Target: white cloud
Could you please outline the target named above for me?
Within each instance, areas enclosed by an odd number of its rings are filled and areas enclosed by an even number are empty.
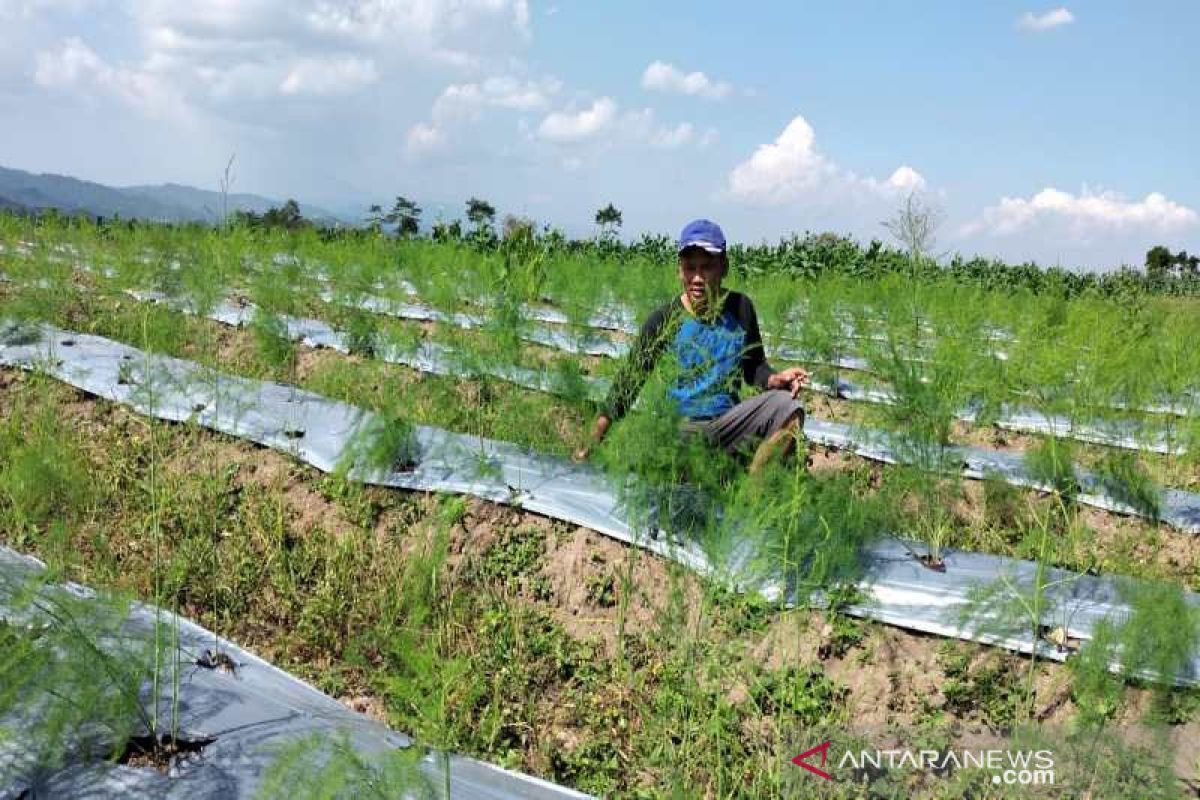
[[[33,80],[40,87],[61,90],[80,89],[91,97],[114,98],[133,106],[149,116],[156,118],[185,115],[188,111],[181,100],[159,76],[145,70],[113,66],[100,57],[91,47],[78,37],[68,37],[57,48],[38,52]]]
[[[539,81],[522,81],[510,76],[490,77],[481,83],[453,84],[447,86],[435,101],[431,113],[435,123],[464,118],[476,118],[484,108],[493,107],[528,112],[542,110],[549,104],[551,96],[559,91],[562,84],[553,78]]]
[[[478,65],[476,52],[486,48],[485,40],[502,43],[515,37],[522,40],[530,39],[530,14],[527,0],[353,0],[349,2],[318,0],[303,13],[305,25],[314,33],[373,45],[396,46],[423,53],[443,62],[460,66]]]
[[[616,116],[617,105],[610,97],[600,97],[588,108],[578,112],[562,111],[551,112],[543,119],[537,130],[537,135],[543,139],[555,142],[575,142],[593,138],[611,126]]]
[[[674,127],[663,127],[653,132],[649,141],[653,146],[667,149],[673,149],[683,146],[694,139],[694,129],[691,123],[683,122]]]
[[[250,126],[264,132],[279,125],[284,115],[269,100],[308,95],[327,98],[350,94],[399,74],[403,81],[389,81],[386,93],[393,98],[413,94],[418,83],[405,83],[420,71],[440,68],[500,64],[512,69],[513,55],[529,41],[531,22],[527,0],[198,0],[184,4],[171,0],[141,0],[129,3],[107,3],[103,14],[114,32],[112,49],[94,50],[95,45],[76,36],[60,42],[44,39],[31,46],[28,57],[34,63],[33,83],[93,106],[114,96],[155,118],[173,116]],[[0,19],[9,24],[1,38],[19,37],[43,25],[37,17],[54,17],[55,26],[102,0],[0,0]],[[525,110],[539,110],[548,105],[536,95],[544,88],[485,84],[481,88],[490,103]],[[79,16],[77,30],[84,30],[89,21]]]
[[[815,133],[805,119],[798,115],[788,125],[774,143],[760,145],[751,157],[734,168],[729,175],[729,187],[734,196],[741,199],[776,204],[788,201],[832,178],[836,173],[836,168],[815,149]]]
[[[351,92],[375,82],[379,77],[373,60],[347,56],[330,58],[309,58],[301,59],[293,65],[279,87],[279,91],[286,95],[308,94],[325,95]]]
[[[1076,239],[1099,233],[1109,233],[1116,229],[1141,229],[1167,233],[1200,225],[1200,213],[1173,201],[1158,192],[1149,193],[1141,201],[1130,201],[1114,191],[1092,192],[1085,187],[1078,196],[1049,187],[1028,198],[1003,197],[997,205],[986,208],[979,217],[961,228],[962,235],[985,233],[996,235],[1007,235],[1046,225],[1058,225]]]
[[[1053,29],[1074,22],[1075,16],[1064,6],[1038,14],[1026,11],[1018,20],[1017,24],[1020,29],[1036,32],[1041,32]]]
[[[73,84],[82,78],[90,76],[107,68],[97,54],[80,39],[76,37],[70,37],[64,41],[56,51],[43,51],[37,55],[34,79],[37,84],[44,87],[59,87]]]
[[[695,126],[690,122],[681,122],[676,124],[664,123],[660,124],[653,109],[645,108],[639,111],[626,112],[620,119],[619,128],[624,139],[635,144],[647,144],[653,147],[663,149],[677,149],[695,141],[700,146],[706,146],[714,141],[716,132],[711,128],[698,138]]]
[[[529,139],[539,139],[559,145],[569,145],[573,147],[572,155],[561,163],[568,169],[578,169],[583,163],[594,163],[599,153],[617,148],[644,153],[646,147],[662,150],[676,150],[693,144],[698,147],[708,146],[717,139],[716,131],[710,128],[700,135],[692,122],[661,123],[653,108],[622,111],[611,98],[601,97],[586,108],[552,112],[545,117]]]
[[[406,147],[409,155],[414,156],[434,151],[444,146],[445,138],[443,133],[431,125],[420,123],[409,128],[406,140]]]
[[[419,36],[423,38],[443,38],[480,28],[480,24],[506,27],[522,35],[529,35],[529,3],[525,0],[354,0],[347,2],[319,0],[311,3],[305,14],[306,23],[319,32],[357,38],[368,41],[383,41],[396,36]]]
[[[926,189],[927,183],[924,177],[918,172],[907,165],[901,165],[883,182],[871,177],[859,179],[852,175],[846,175],[847,179],[853,184],[866,189],[872,193],[885,198],[893,198],[915,192],[919,193]]]
[[[550,101],[550,97],[561,89],[561,82],[552,78],[536,81],[528,81],[522,82],[510,76],[488,78],[483,84],[483,90],[490,104],[498,107],[522,111],[535,111],[546,107]]]
[[[729,83],[712,80],[702,72],[697,71],[686,73],[671,64],[656,60],[647,67],[643,74],[641,84],[643,88],[654,91],[671,92],[714,99],[721,99],[729,95],[733,88]]]
[[[914,169],[906,165],[898,167],[885,182],[871,177],[863,178],[840,168],[817,149],[814,130],[802,116],[797,115],[773,143],[760,145],[750,158],[734,167],[729,176],[729,190],[734,197],[747,202],[768,205],[780,205],[815,193],[837,193],[863,197],[891,198],[897,195],[924,189],[927,181]]]
[[[886,186],[901,192],[921,191],[925,188],[926,182],[923,176],[912,168],[906,165],[902,165],[896,169],[886,182]]]
[[[431,121],[414,126],[409,132],[408,147],[410,155],[415,155],[448,145],[454,127],[465,122],[477,122],[487,108],[495,108],[524,112],[539,111],[548,106],[551,97],[561,89],[561,82],[552,78],[523,81],[511,76],[495,76],[478,83],[451,84],[442,91],[431,107]]]
[[[0,19],[6,18],[31,19],[47,13],[62,12],[77,13],[96,3],[98,0],[0,0]]]

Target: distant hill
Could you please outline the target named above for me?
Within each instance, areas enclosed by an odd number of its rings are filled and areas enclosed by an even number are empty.
[[[61,175],[32,173],[0,167],[0,209],[21,211],[54,208],[68,214],[84,214],[92,216],[132,218],[169,222],[195,221],[217,222],[221,216],[222,200],[220,193],[177,184],[146,186],[114,187]],[[262,213],[285,202],[251,194],[229,194],[228,207],[230,212],[241,210]],[[308,219],[324,223],[345,222],[340,216],[319,207],[300,203],[301,213]]]
[[[29,214],[33,210],[24,205],[0,196],[0,212],[9,212],[19,214]]]

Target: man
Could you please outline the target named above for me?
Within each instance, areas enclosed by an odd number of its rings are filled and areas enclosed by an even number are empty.
[[[793,447],[805,414],[796,396],[809,380],[808,372],[798,367],[774,372],[766,361],[756,315],[750,299],[740,293],[722,290],[721,285],[728,272],[725,237],[719,225],[702,218],[685,225],[678,242],[679,271],[683,292],[646,319],[625,363],[620,370],[591,434],[591,442],[574,453],[577,462],[587,458],[591,449],[604,438],[612,422],[625,415],[661,355],[669,350],[680,370],[669,393],[684,420],[683,431],[700,435],[731,453],[745,452],[757,444],[748,471],[754,474],[773,458],[782,457]],[[748,400],[739,401],[739,389],[744,382],[765,390]]]

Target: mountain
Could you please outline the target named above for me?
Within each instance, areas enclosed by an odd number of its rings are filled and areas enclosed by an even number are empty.
[[[219,220],[223,201],[220,193],[177,184],[146,186],[114,187],[61,175],[31,173],[19,170],[0,167],[0,209],[39,209],[55,208],[67,214],[83,214],[94,216],[132,218],[170,222],[191,221],[214,222]],[[242,210],[261,213],[284,202],[256,195],[239,193],[228,195],[228,211]],[[346,222],[342,216],[312,205],[300,203],[301,213],[307,218],[323,223]]]

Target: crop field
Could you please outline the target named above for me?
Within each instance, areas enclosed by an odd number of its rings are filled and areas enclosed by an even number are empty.
[[[491,245],[349,233],[86,223],[0,216],[0,544],[44,561],[43,583],[75,582],[97,589],[97,621],[56,610],[53,627],[23,624],[36,589],[0,582],[0,768],[13,741],[29,755],[22,776],[68,764],[63,730],[100,729],[94,763],[178,768],[181,709],[140,699],[144,682],[170,697],[187,665],[163,656],[169,626],[110,680],[85,680],[128,602],[146,603],[193,620],[395,730],[441,760],[448,783],[422,785],[415,757],[367,762],[284,748],[261,786],[263,796],[305,795],[280,776],[299,769],[314,797],[449,793],[452,752],[594,795],[624,797],[1197,797],[1200,787],[1200,301],[1145,293],[988,288],[933,271],[854,277],[832,270],[804,277],[733,260],[729,286],[754,298],[772,367],[807,367],[805,434],[795,455],[750,476],[738,462],[681,438],[662,391],[672,376],[661,370],[587,463],[572,463],[643,319],[679,290],[675,264],[649,247],[585,248],[520,229]],[[986,768],[842,767],[825,781],[792,760],[825,741],[846,752],[1007,749],[1054,753],[1049,781],[1005,784]],[[37,723],[9,725],[32,702]]]

